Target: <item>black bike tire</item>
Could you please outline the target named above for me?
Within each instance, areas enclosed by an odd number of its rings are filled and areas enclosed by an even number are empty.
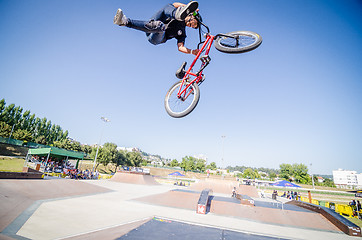
[[[182,81],[179,81],[172,85],[172,86],[168,91],[165,97],[164,104],[166,111],[171,117],[177,118],[181,118],[186,116],[192,112],[198,104],[200,96],[200,91],[199,86],[195,83],[192,84],[194,91],[194,99],[188,108],[184,111],[178,113],[173,111],[172,110],[169,105],[169,101],[168,103],[169,98],[173,91],[178,91],[179,88]]]
[[[262,37],[258,34],[254,32],[248,31],[236,31],[228,33],[225,35],[231,35],[236,36],[234,35],[245,36],[252,36],[256,38],[255,42],[251,44],[241,48],[236,48],[223,46],[220,42],[223,38],[226,38],[223,36],[218,36],[215,41],[214,44],[216,49],[219,51],[226,53],[242,53],[250,51],[255,49],[260,46],[260,45],[262,42]]]

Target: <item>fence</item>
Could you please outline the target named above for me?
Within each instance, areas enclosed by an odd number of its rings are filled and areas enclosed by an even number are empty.
[[[25,141],[15,140],[17,139],[6,138],[0,137],[0,143],[2,143],[14,145],[19,146],[23,146],[24,142]]]
[[[8,138],[0,137],[0,143],[3,143],[13,145],[26,147],[33,148],[49,148],[49,146],[36,143],[32,142],[23,141],[10,138]]]
[[[332,210],[333,210],[341,215],[347,216],[351,218],[353,217],[357,218],[360,216],[362,216],[362,210],[360,209],[359,209],[358,213],[354,206],[342,204],[337,204],[329,202],[316,200],[317,199],[312,199],[311,203],[317,205],[329,208]],[[309,202],[309,198],[301,196],[300,199],[300,201],[307,202]]]

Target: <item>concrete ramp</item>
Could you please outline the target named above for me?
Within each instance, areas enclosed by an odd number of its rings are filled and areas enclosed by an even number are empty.
[[[200,181],[197,183],[191,185],[188,189],[192,190],[201,191],[204,189],[209,188],[207,189],[212,189],[214,193],[217,193],[230,194],[230,197],[231,196],[233,188],[235,187],[237,188],[238,187],[238,183],[235,181],[212,179],[206,179],[201,181]]]
[[[14,179],[9,179],[3,180],[3,178],[0,182],[0,233],[24,211],[38,200],[51,199],[59,199],[71,197],[82,196],[109,192],[109,189],[97,186],[83,181],[68,179],[62,179],[40,180],[34,179],[30,180]]]
[[[119,172],[117,172],[110,180],[112,181],[126,183],[134,184],[149,185],[159,185],[159,183],[150,175],[149,174],[137,173],[121,171]]]
[[[254,221],[272,224],[305,228],[311,229],[340,232],[340,230],[320,214],[299,208],[294,206],[294,208],[286,207],[284,210],[276,208],[271,204],[270,206],[258,206],[252,207],[241,203],[234,198],[227,197],[214,196],[210,198],[210,207],[208,212],[223,216],[229,216],[237,218],[249,219]],[[165,193],[156,194],[134,199],[136,201],[158,206],[164,206],[174,208],[188,209],[194,211],[196,207],[200,196],[200,192],[176,189]]]
[[[259,196],[257,190],[255,186],[245,185],[240,185],[238,189],[238,193],[244,195],[246,195],[253,198],[259,198]]]
[[[246,195],[253,198],[258,198],[259,196],[257,190],[254,186],[246,185],[240,185],[239,187],[239,182],[235,181],[226,180],[218,179],[206,179],[194,184],[189,187],[190,190],[202,191],[203,189],[208,188],[213,190],[213,192],[226,194],[230,194],[230,196],[231,196],[233,188],[235,187],[237,191],[238,194]]]

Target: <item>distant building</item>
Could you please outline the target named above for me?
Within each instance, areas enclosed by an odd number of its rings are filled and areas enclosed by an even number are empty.
[[[362,174],[357,174],[357,172],[355,171],[345,170],[339,169],[333,171],[333,179],[334,183],[337,187],[344,188],[351,188],[359,186],[362,186]]]
[[[120,150],[128,152],[140,152],[140,149],[135,147],[125,148],[127,147],[117,147],[117,150]]]
[[[194,158],[198,159],[203,160],[205,161],[205,165],[208,165],[208,159],[206,155],[202,154],[197,154],[199,155],[194,155]]]
[[[317,178],[319,183],[323,183],[324,182],[324,178],[319,176]]]

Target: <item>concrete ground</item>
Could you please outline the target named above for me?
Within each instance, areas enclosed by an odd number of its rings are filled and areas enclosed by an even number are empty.
[[[355,238],[347,235],[333,228],[329,230],[310,227],[302,227],[286,223],[275,223],[266,221],[262,211],[258,210],[259,218],[250,218],[250,208],[247,216],[241,214],[227,215],[211,212],[205,215],[196,214],[196,202],[195,209],[157,204],[152,201],[142,201],[142,199],[152,199],[153,195],[160,195],[169,193],[172,189],[186,189],[182,187],[167,185],[145,185],[124,183],[107,180],[86,180],[82,181],[70,180],[38,180],[43,182],[32,180],[27,180],[26,184],[17,180],[0,180],[0,209],[6,208],[7,210],[0,210],[0,224],[1,230],[0,239],[116,239],[153,218],[156,217],[204,226],[213,227],[240,232],[280,238],[317,240],[324,239],[334,240]],[[43,196],[48,192],[52,192],[51,196]],[[39,196],[32,198],[32,194]],[[80,194],[75,194],[78,189]],[[51,184],[52,188],[46,186]],[[63,187],[58,186],[66,186],[67,190]],[[313,214],[308,215],[313,218]],[[148,239],[146,235],[143,239]]]

